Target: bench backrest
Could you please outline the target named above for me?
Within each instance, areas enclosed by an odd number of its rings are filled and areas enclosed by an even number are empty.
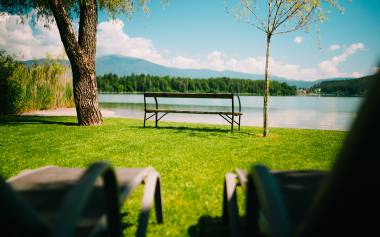
[[[144,92],[144,97],[161,97],[180,98],[206,98],[225,99],[232,99],[234,95],[232,94],[234,93],[179,93],[159,92],[146,92],[145,94]]]

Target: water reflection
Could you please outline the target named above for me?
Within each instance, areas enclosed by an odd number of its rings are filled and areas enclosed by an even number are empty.
[[[269,120],[270,127],[307,128],[333,130],[348,130],[353,120],[362,101],[363,98],[351,97],[271,97],[270,101]],[[143,95],[111,94],[100,94],[101,108],[111,110],[116,117],[126,117],[142,119],[144,110]],[[231,101],[220,99],[187,99],[159,98],[159,108],[166,109],[189,110],[212,111],[230,111],[231,107]],[[242,125],[258,126],[262,126],[263,121],[262,114],[262,97],[252,96],[241,96],[242,110],[244,114],[242,117]],[[224,120],[216,115],[171,114],[167,114],[162,120],[171,121],[204,123],[227,124]],[[154,99],[147,101],[149,107],[154,107]]]

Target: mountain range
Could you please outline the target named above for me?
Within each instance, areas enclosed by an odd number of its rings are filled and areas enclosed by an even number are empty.
[[[96,61],[96,67],[97,75],[103,75],[107,73],[112,73],[121,76],[125,76],[133,74],[146,74],[158,76],[170,76],[194,78],[200,78],[225,77],[242,79],[263,80],[264,76],[262,75],[245,73],[233,71],[218,71],[207,69],[183,69],[171,67],[168,67],[153,63],[143,59],[116,55],[108,55],[106,56],[98,57]],[[295,80],[276,76],[271,76],[271,80],[277,80],[275,81],[285,82],[290,85],[295,86],[298,88],[309,88],[314,85],[324,81],[354,79],[352,78],[331,78],[312,81]],[[43,63],[44,59],[35,60],[23,61],[26,65]],[[60,63],[64,64],[68,64],[68,62],[60,60]]]
[[[96,65],[97,75],[103,75],[107,73],[113,73],[119,76],[123,76],[133,74],[146,74],[158,76],[170,76],[194,78],[206,78],[225,77],[242,79],[263,80],[264,76],[262,75],[245,73],[233,71],[218,71],[207,69],[183,69],[171,67],[168,67],[153,63],[143,59],[116,55],[109,55],[97,58]],[[309,81],[291,79],[275,76],[271,76],[271,80],[277,80],[275,81],[285,82],[290,85],[295,86],[298,88],[307,88],[324,81],[354,79],[352,78],[332,78]]]

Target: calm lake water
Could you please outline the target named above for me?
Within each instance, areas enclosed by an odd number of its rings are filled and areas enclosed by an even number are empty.
[[[348,131],[355,117],[363,99],[359,97],[309,97],[299,96],[277,97],[270,97],[269,121],[270,127],[304,128]],[[113,116],[135,118],[143,119],[144,113],[144,108],[143,95],[129,94],[100,94],[99,97],[102,108],[112,111]],[[220,99],[191,99],[169,98],[158,98],[159,108],[170,108],[184,110],[219,111],[231,111],[231,101]],[[242,117],[242,126],[262,126],[263,122],[263,97],[257,96],[240,96],[241,100],[243,116]],[[168,121],[174,121],[204,123],[227,124],[227,122],[217,115],[170,114],[168,114],[161,120]],[[147,101],[153,109],[154,100],[151,98]]]

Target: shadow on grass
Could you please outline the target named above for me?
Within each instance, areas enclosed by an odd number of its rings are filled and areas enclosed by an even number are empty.
[[[52,124],[68,126],[78,126],[78,124],[73,122],[70,122],[58,121],[57,118],[52,117],[46,118],[48,117],[36,116],[30,116],[22,115],[24,116],[16,115],[8,115],[6,116],[0,116],[0,126],[10,125],[31,124]]]
[[[152,127],[147,127],[143,129],[157,129],[159,130],[164,129],[171,130],[175,130],[178,132],[221,132],[225,133],[230,132],[230,129],[215,128],[205,127],[194,127],[176,126],[159,126],[158,128]],[[135,127],[142,128],[144,127],[137,126]]]
[[[124,231],[134,225],[133,224],[133,223],[130,222],[129,217],[128,219],[129,213],[127,211],[123,211],[122,210],[121,215],[120,217],[122,221],[121,225],[122,231]]]
[[[193,225],[188,228],[188,232],[189,236],[196,237],[220,237],[229,236],[229,232],[228,227],[227,225],[223,223],[222,219],[221,217],[201,216],[198,221],[197,224]]]
[[[184,132],[203,132],[208,133],[212,132],[219,133],[227,133],[231,134],[231,131],[230,128],[224,128],[226,129],[220,128],[200,127],[195,127],[197,128],[192,127],[178,126],[160,126],[157,128],[156,128],[153,126],[148,126],[145,128],[144,128],[141,126],[134,126],[134,128],[153,129],[161,129],[176,130],[177,133]],[[245,131],[234,129],[233,133],[232,134],[236,134],[253,135],[257,136],[257,134],[251,131],[247,131],[245,128]]]

